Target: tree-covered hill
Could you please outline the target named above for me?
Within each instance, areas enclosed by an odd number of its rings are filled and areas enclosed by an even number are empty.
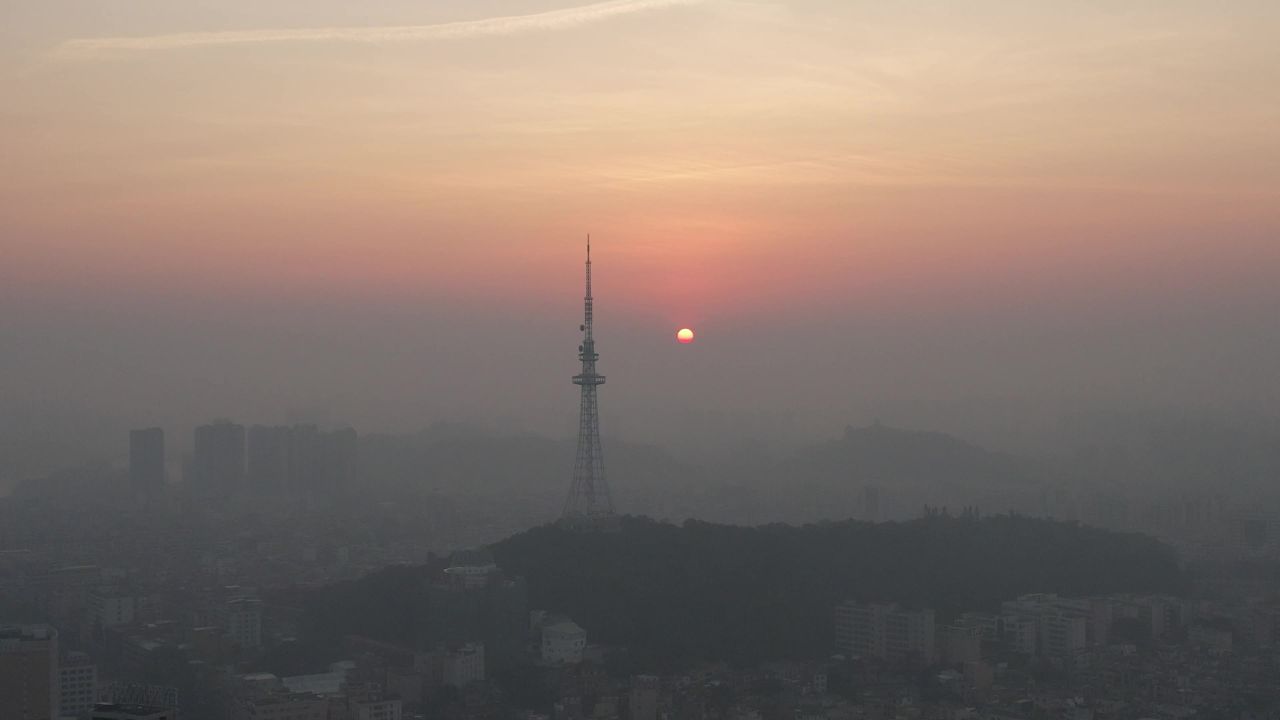
[[[676,526],[635,518],[625,519],[619,533],[579,534],[553,526],[534,529],[496,544],[492,549],[502,568],[528,578],[531,606],[567,612],[588,629],[594,641],[627,645],[638,658],[653,662],[682,658],[714,658],[750,662],[768,658],[821,656],[831,650],[831,608],[842,599],[884,600],[934,608],[943,613],[995,607],[1001,601],[1027,592],[1055,592],[1069,595],[1176,590],[1182,582],[1173,551],[1150,538],[1022,517],[956,518],[938,516],[905,523],[871,524],[851,521],[799,527],[778,525],[750,528],[691,522]]]
[[[934,607],[943,615],[968,609],[991,609],[1004,599],[1035,591],[1072,595],[1178,590],[1183,582],[1172,550],[1150,538],[1025,517],[956,518],[940,515],[909,522],[872,524],[852,521],[803,526],[772,525],[753,528],[690,522],[680,526],[639,518],[625,518],[618,532],[582,533],[547,525],[512,537],[491,547],[498,563],[507,573],[523,575],[528,581],[530,607],[566,613],[588,629],[592,641],[628,646],[637,662],[652,669],[694,659],[721,659],[742,662],[788,657],[821,657],[831,651],[832,605],[847,598]],[[319,591],[303,601],[314,641],[331,641],[349,632],[397,643],[410,637],[426,569],[397,568]]]

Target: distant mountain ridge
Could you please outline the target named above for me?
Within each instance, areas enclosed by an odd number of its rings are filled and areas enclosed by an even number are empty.
[[[463,426],[439,426],[411,435],[369,435],[361,438],[361,474],[374,486],[426,486],[433,490],[472,493],[496,492],[526,496],[553,495],[558,498],[567,490],[575,449],[573,440],[558,440],[532,434],[497,434]],[[656,447],[605,438],[605,455],[609,476],[622,486],[664,483],[686,466]]]
[[[879,519],[915,517],[923,503],[958,507],[991,501],[991,509],[1029,509],[1044,474],[1033,461],[983,449],[943,433],[902,430],[876,424],[863,428],[847,428],[843,437],[802,448],[782,458],[752,456],[718,465],[702,466],[677,459],[660,448],[605,438],[605,459],[608,476],[618,507],[628,512],[675,518],[695,517],[727,522],[789,522],[864,516],[863,491],[868,486],[878,486],[884,498],[884,513]],[[457,426],[446,426],[407,436],[374,435],[362,438],[361,462],[364,475],[376,486],[395,487],[420,486],[437,491],[524,497],[553,511],[567,489],[574,443],[531,435],[499,435]],[[1007,503],[1010,493],[1026,495],[1018,506]]]
[[[1035,461],[988,450],[943,433],[903,430],[876,423],[862,428],[846,427],[843,437],[799,450],[773,468],[772,477],[777,479],[786,492],[772,492],[767,478],[758,487],[782,511],[793,509],[801,516],[783,516],[786,520],[796,521],[815,506],[829,509],[809,518],[835,519],[852,516],[874,519],[915,517],[923,504],[954,507],[987,505],[989,510],[1026,509],[1038,493],[1046,472]],[[861,493],[867,488],[874,488],[883,502],[879,518],[867,518]],[[794,506],[790,498],[806,500],[807,505]]]

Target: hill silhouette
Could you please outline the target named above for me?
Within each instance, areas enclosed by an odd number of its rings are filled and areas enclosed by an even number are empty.
[[[872,524],[852,521],[802,526],[771,525],[753,528],[694,522],[674,525],[643,518],[625,518],[618,532],[581,534],[552,525],[530,530],[490,546],[500,567],[527,579],[530,607],[567,613],[587,629],[593,642],[627,646],[639,668],[663,668],[702,658],[747,663],[776,658],[820,658],[831,651],[831,609],[840,600],[892,601],[935,608],[942,613],[995,608],[1001,600],[1030,592],[1055,592],[1069,595],[1177,590],[1183,582],[1172,550],[1150,538],[1010,515],[985,518],[936,516],[909,522]],[[307,599],[309,625],[333,638],[352,631],[393,642],[412,636],[414,599],[426,574],[423,568],[395,568],[359,581],[325,589]]]

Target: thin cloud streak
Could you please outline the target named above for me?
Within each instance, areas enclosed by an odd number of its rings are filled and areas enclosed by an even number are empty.
[[[54,49],[53,56],[63,59],[85,59],[106,53],[126,51],[160,51],[219,46],[287,42],[344,42],[381,43],[520,35],[527,33],[571,29],[625,15],[672,7],[702,4],[708,0],[607,0],[594,4],[525,15],[509,16],[417,26],[340,27],[181,33],[149,36],[76,39],[63,42]]]

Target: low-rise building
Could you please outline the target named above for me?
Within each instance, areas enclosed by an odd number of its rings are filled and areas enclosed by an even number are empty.
[[[574,622],[566,618],[552,621],[543,625],[541,633],[541,658],[544,663],[553,664],[575,664],[581,662],[586,648],[586,631]]]

